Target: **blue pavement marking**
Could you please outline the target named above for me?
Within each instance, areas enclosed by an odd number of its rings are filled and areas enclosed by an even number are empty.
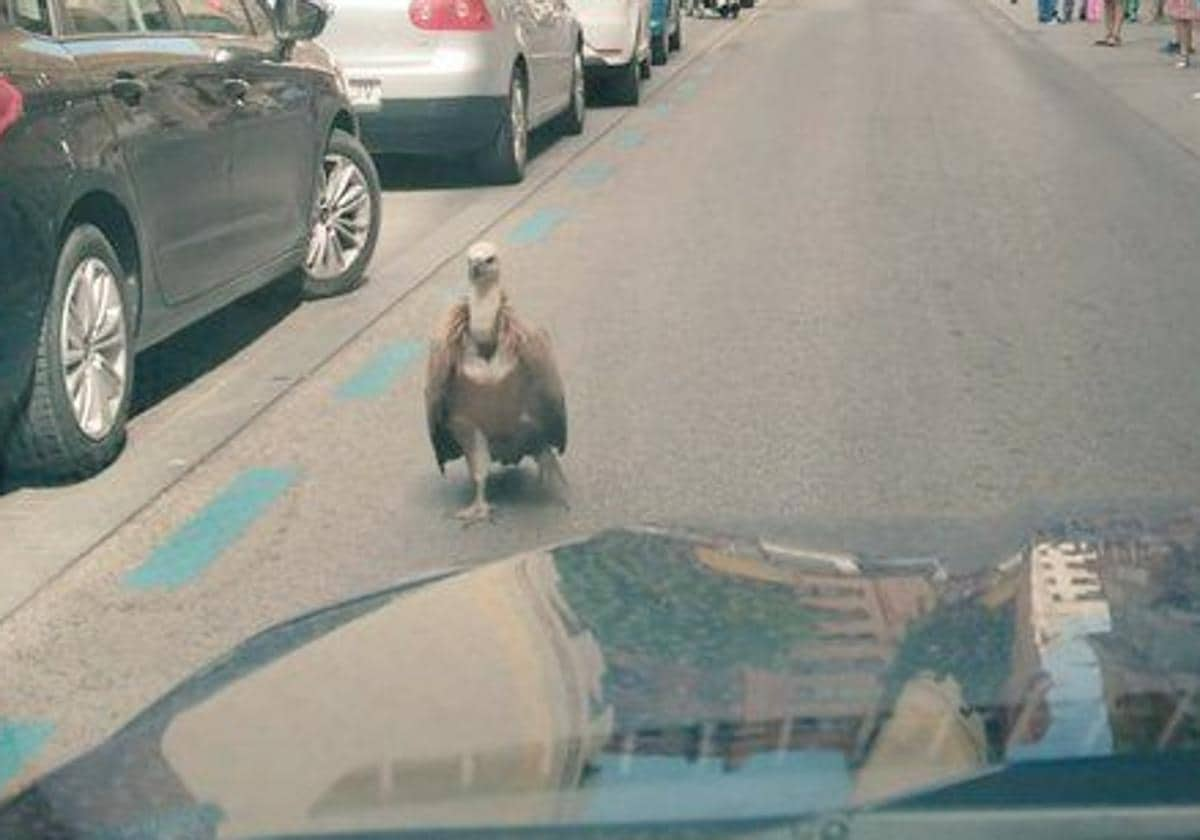
[[[576,186],[585,187],[593,187],[601,185],[609,179],[615,171],[615,167],[611,164],[600,162],[594,162],[582,166],[572,175],[571,180]]]
[[[368,399],[382,396],[390,390],[396,380],[422,355],[424,347],[420,341],[406,340],[388,345],[374,355],[351,377],[341,384],[336,393],[337,399],[344,400]],[[456,297],[462,293],[456,291]]]
[[[54,731],[54,725],[46,721],[34,720],[21,721],[0,717],[0,791],[15,778],[24,766],[40,752]]]
[[[537,211],[516,226],[507,237],[509,243],[515,245],[527,245],[536,243],[546,239],[553,230],[567,218],[568,214],[565,210],[558,208],[544,208]]]
[[[669,102],[660,102],[655,105],[653,109],[655,115],[664,117],[669,115],[673,105]]]
[[[646,133],[636,128],[627,128],[618,135],[617,140],[617,144],[620,148],[627,149],[632,149],[643,145],[646,139]]]
[[[173,590],[193,580],[210,566],[248,530],[295,481],[299,471],[288,468],[252,468],[241,473],[219,494],[164,542],[158,545],[144,563],[126,574],[124,582],[128,587],[139,590],[158,589]]]

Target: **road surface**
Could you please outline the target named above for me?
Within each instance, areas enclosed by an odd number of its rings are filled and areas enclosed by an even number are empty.
[[[484,190],[450,169],[387,161],[384,238],[369,285],[353,297],[297,308],[285,288],[258,295],[141,360],[140,412],[123,460],[102,477],[72,488],[10,488],[0,501],[4,582],[0,627],[0,721],[11,733],[0,766],[11,788],[103,738],[170,686],[247,635],[302,611],[445,565],[472,564],[617,524],[651,522],[757,534],[793,544],[874,553],[938,554],[958,568],[1000,561],[1050,512],[1121,500],[1188,501],[1200,490],[1197,241],[1200,165],[1185,148],[977,0],[770,0],[737,22],[688,21],[685,53],[659,72],[639,109],[597,108],[582,139],[544,139],[524,187]],[[539,493],[530,470],[495,474],[497,524],[463,530],[449,516],[470,497],[462,465],[439,477],[426,438],[421,393],[423,339],[445,304],[464,289],[463,248],[482,235],[502,246],[505,284],[524,315],[552,328],[570,396],[569,511]]]

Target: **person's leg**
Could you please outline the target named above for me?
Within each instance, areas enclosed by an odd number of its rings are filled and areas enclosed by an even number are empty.
[[[1190,52],[1189,54],[1191,36],[1190,27],[1190,22],[1176,18],[1174,23],[1177,43],[1179,44],[1179,58],[1175,66],[1182,68],[1187,67],[1190,63]]]

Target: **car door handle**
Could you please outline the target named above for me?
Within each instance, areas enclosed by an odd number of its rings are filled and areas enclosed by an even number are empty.
[[[236,102],[242,103],[249,92],[250,86],[246,80],[240,78],[232,77],[224,80],[223,85],[227,96]]]
[[[128,105],[137,105],[148,90],[148,85],[142,80],[129,75],[119,75],[110,83],[109,90],[116,98]]]

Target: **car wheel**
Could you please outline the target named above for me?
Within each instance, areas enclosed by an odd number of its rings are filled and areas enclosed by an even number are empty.
[[[663,33],[652,38],[651,43],[651,60],[654,65],[662,65],[667,63],[668,57],[667,35]]]
[[[683,41],[683,28],[681,16],[677,10],[675,21],[675,31],[669,36],[668,43],[668,48],[672,51],[678,51],[682,49]]]
[[[481,151],[477,159],[477,165],[481,173],[489,182],[504,184],[518,183],[523,179],[526,163],[528,144],[528,120],[526,84],[520,70],[514,69],[510,82],[509,95],[506,102],[506,112],[493,142]]]
[[[373,162],[359,140],[349,133],[336,129],[331,134],[322,160],[321,178],[304,269],[303,295],[311,300],[346,293],[360,286],[377,243],[381,213],[381,193],[378,175]]]
[[[613,81],[613,98],[618,105],[635,106],[639,104],[640,98],[640,66],[636,56],[619,69]]]
[[[638,70],[639,70],[639,78],[643,80],[649,80],[652,75],[652,68],[651,59],[649,56],[640,62]]]
[[[577,49],[573,61],[573,72],[571,84],[571,99],[567,109],[561,117],[561,125],[563,133],[570,135],[577,135],[583,133],[586,116],[586,103],[587,97],[585,71],[582,52]]]
[[[117,457],[123,445],[131,395],[134,357],[126,275],[111,244],[99,228],[85,223],[72,230],[61,247],[40,332],[28,400],[16,420],[9,439],[7,467],[13,474],[51,481],[78,480],[100,471]]]

